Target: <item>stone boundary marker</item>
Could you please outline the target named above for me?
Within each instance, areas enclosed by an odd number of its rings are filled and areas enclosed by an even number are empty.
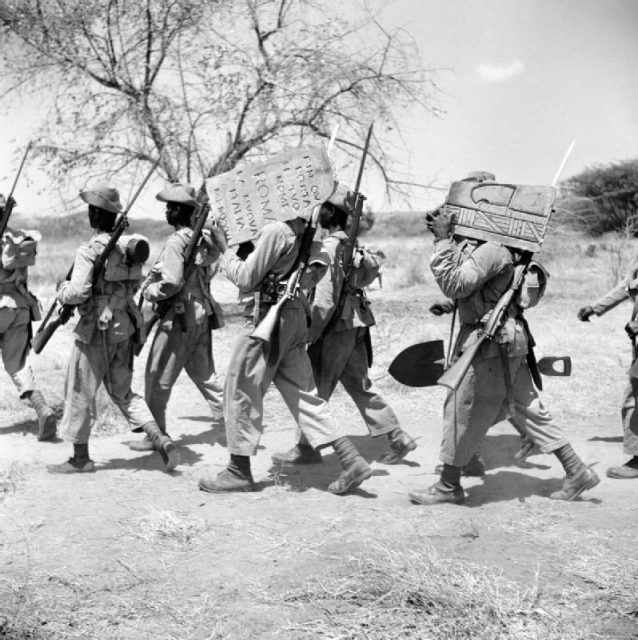
[[[277,220],[282,221],[309,216],[315,206],[328,199],[336,187],[335,174],[326,150],[322,147],[300,147],[276,155],[265,162],[245,165],[206,180],[206,189],[209,197],[212,218],[218,221],[225,230],[231,246],[254,239],[265,222]]]

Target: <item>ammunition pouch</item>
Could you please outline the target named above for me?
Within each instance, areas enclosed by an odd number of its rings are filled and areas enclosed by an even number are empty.
[[[280,281],[278,277],[274,274],[268,274],[261,284],[259,288],[254,295],[254,299],[253,322],[256,327],[263,318],[264,318],[270,308],[277,303],[286,291],[287,281]]]

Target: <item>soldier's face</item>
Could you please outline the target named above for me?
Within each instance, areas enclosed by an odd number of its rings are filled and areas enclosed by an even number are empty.
[[[178,212],[178,205],[175,203],[168,202],[166,205],[165,215],[167,223],[170,225],[174,225],[175,221],[175,216]]]

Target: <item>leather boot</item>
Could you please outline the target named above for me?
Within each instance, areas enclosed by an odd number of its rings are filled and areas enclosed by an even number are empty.
[[[154,422],[150,422],[142,426],[144,431],[157,451],[159,452],[167,471],[173,470],[180,462],[180,454],[176,446],[170,438],[161,431],[158,425]]]
[[[33,390],[27,398],[27,402],[35,409],[38,419],[38,432],[37,439],[40,441],[49,441],[55,439],[57,434],[57,419],[55,413],[46,403],[40,390]]]
[[[64,474],[95,472],[95,467],[94,462],[90,459],[89,452],[89,447],[88,443],[73,443],[73,456],[64,463],[56,465],[47,465],[47,470],[51,473]]]
[[[407,433],[400,429],[396,429],[389,434],[390,442],[390,451],[385,453],[380,457],[379,462],[386,464],[395,464],[399,462],[410,452],[416,449],[417,445],[415,440],[408,435]]]
[[[201,479],[198,484],[200,490],[211,493],[242,492],[256,491],[256,486],[250,472],[246,473],[242,473],[236,469],[229,466],[217,475],[216,477],[208,476]]]
[[[628,461],[621,465],[609,467],[606,472],[607,476],[614,479],[638,479],[638,456],[634,456]]]
[[[333,493],[338,495],[342,495],[357,487],[365,480],[371,477],[373,471],[348,438],[342,437],[333,442],[332,445],[342,465],[343,470],[339,477],[332,483],[328,486],[328,490]]]
[[[313,449],[310,445],[301,442],[286,452],[276,453],[271,456],[272,462],[283,464],[317,464],[323,461],[321,453],[317,450]]]
[[[129,449],[134,451],[143,452],[151,451],[155,450],[155,446],[147,434],[145,437],[140,440],[131,441],[127,443]]]
[[[431,505],[448,503],[455,504],[463,504],[465,501],[465,493],[461,487],[454,488],[448,487],[440,481],[423,490],[416,490],[409,493],[410,500],[414,503],[428,506]]]
[[[593,488],[601,481],[595,471],[588,467],[584,467],[581,471],[572,475],[567,475],[560,490],[549,495],[550,499],[557,500],[571,501],[581,495],[584,491]]]

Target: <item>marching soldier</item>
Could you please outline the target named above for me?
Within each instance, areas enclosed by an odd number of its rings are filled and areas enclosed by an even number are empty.
[[[555,454],[566,471],[562,488],[549,496],[553,500],[573,500],[583,492],[596,486],[600,481],[596,473],[584,464],[544,406],[534,385],[526,359],[528,340],[522,317],[522,309],[514,302],[496,340],[485,341],[457,390],[448,392],[444,407],[444,422],[441,455],[443,467],[439,481],[426,489],[413,491],[409,495],[413,502],[426,505],[441,503],[464,503],[465,495],[460,483],[462,469],[477,451],[488,429],[504,418],[508,406],[518,430],[526,433],[542,452]],[[432,272],[444,295],[457,301],[461,327],[453,352],[454,361],[477,337],[486,320],[509,285],[513,276],[515,260],[511,250],[498,243],[451,236],[452,222],[448,213],[440,211],[437,216],[429,216],[428,227],[434,234],[435,249],[430,264]],[[476,180],[472,173],[468,179]]]
[[[635,296],[638,289],[638,261],[632,267],[628,274],[613,288],[591,305],[582,307],[577,313],[577,317],[584,322],[589,322],[589,318],[594,315],[599,317],[625,300],[632,299],[634,304],[630,321],[625,328],[632,342],[633,348],[633,361],[624,395],[621,411],[623,427],[623,447],[624,453],[632,457],[622,465],[609,467],[606,472],[607,476],[614,479],[638,479],[638,414],[636,410],[638,394],[638,381],[635,371],[637,364],[636,337],[638,333],[638,303]]]
[[[88,442],[91,429],[91,410],[98,387],[103,383],[109,395],[128,421],[133,431],[144,431],[156,446],[168,471],[179,464],[179,453],[173,442],[160,430],[142,397],[131,391],[134,338],[142,320],[134,301],[142,271],[140,262],[132,264],[118,245],[109,256],[105,267],[94,282],[94,266],[108,242],[118,214],[122,209],[118,190],[106,185],[97,185],[93,188],[80,192],[80,196],[88,205],[89,222],[95,233],[89,241],[81,245],[76,254],[70,279],[63,282],[58,291],[57,298],[60,305],[76,305],[80,318],[75,328],[75,339],[68,365],[65,383],[65,400],[62,429],[73,444],[73,456],[65,463],[47,467],[53,473],[93,472],[95,468],[89,454]]]
[[[265,304],[251,300],[246,308],[247,324],[236,342],[226,374],[224,393],[224,408],[230,463],[216,478],[208,477],[200,479],[200,489],[210,492],[255,490],[249,458],[256,454],[262,431],[263,398],[271,382],[278,388],[300,429],[314,449],[333,446],[343,468],[342,474],[327,488],[334,494],[343,494],[357,487],[372,474],[369,466],[348,438],[339,436],[334,418],[325,401],[318,396],[306,347],[308,339],[308,305],[302,293],[285,302],[271,342],[267,345],[249,335],[285,287],[284,282],[294,269],[307,221],[301,217],[284,222],[268,222],[260,230],[253,250],[244,261],[228,250],[226,235],[220,227],[213,227],[213,233],[223,255],[221,265],[228,278],[245,294],[258,293],[257,298]],[[315,284],[319,268],[315,265],[309,275],[314,281],[301,283],[306,289]],[[320,274],[325,273],[326,260]]]
[[[372,437],[387,436],[391,448],[379,460],[389,465],[398,462],[417,446],[415,441],[401,429],[397,417],[381,396],[372,391],[368,370],[373,355],[369,329],[375,322],[363,288],[371,283],[378,275],[381,264],[376,255],[362,248],[357,248],[354,258],[355,270],[347,291],[340,318],[333,317],[344,285],[344,244],[349,237],[345,231],[349,212],[348,193],[343,189],[339,189],[322,206],[319,218],[319,225],[329,233],[322,243],[330,259],[327,275],[320,280],[315,289],[309,338],[311,344],[308,351],[319,396],[328,402],[339,380],[355,403]],[[298,431],[298,444],[287,452],[273,455],[273,461],[286,464],[301,464],[318,463],[322,461],[321,453],[310,446],[302,433]]]
[[[223,430],[223,387],[216,374],[212,348],[212,330],[220,327],[222,318],[210,292],[210,284],[213,273],[213,265],[219,257],[219,252],[213,244],[209,231],[204,231],[196,256],[195,268],[184,283],[184,253],[192,236],[193,215],[197,205],[195,188],[188,184],[173,184],[156,195],[156,199],[166,203],[166,220],[175,230],[166,243],[159,258],[142,286],[142,294],[147,301],[154,303],[171,300],[167,310],[161,319],[147,359],[145,389],[145,399],[162,433],[166,434],[166,408],[174,384],[183,368],[195,384],[209,405],[214,424]],[[142,440],[128,445],[134,450],[151,450],[155,446],[148,436]]]
[[[31,321],[40,320],[40,310],[38,301],[27,288],[28,268],[36,263],[37,244],[41,237],[38,231],[13,230],[8,227],[2,238],[0,262],[0,345],[4,367],[11,377],[22,400],[35,409],[38,419],[38,440],[43,441],[55,440],[56,434],[56,417],[54,412],[47,404],[41,392],[37,387],[29,358],[32,329]],[[0,218],[4,212],[7,201],[0,193]]]

